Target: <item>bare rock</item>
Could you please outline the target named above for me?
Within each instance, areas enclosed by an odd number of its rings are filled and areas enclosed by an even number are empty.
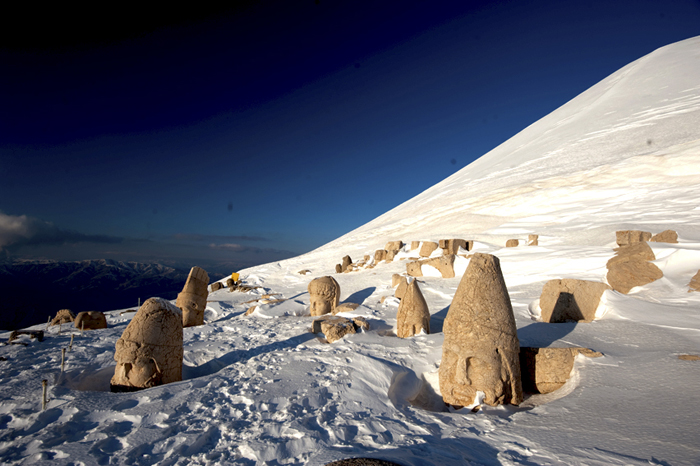
[[[424,241],[422,245],[419,254],[422,257],[429,257],[438,247],[438,243],[428,241]]]
[[[62,324],[66,323],[70,323],[74,322],[75,314],[71,310],[67,309],[63,309],[58,311],[56,315],[51,321],[50,325],[53,326]]]
[[[460,247],[466,251],[470,251],[473,247],[473,241],[468,241],[461,239],[444,239],[439,241],[439,247],[443,249],[443,255],[454,255],[458,254]]]
[[[691,361],[700,361],[700,355],[683,354],[678,356],[678,359],[682,360]]]
[[[663,277],[662,271],[655,265],[647,261],[656,259],[653,252],[646,242],[638,242],[630,245],[615,249],[616,255],[608,261],[606,265],[608,272],[606,277],[609,285],[615,290],[626,295],[633,287],[645,285]]]
[[[508,239],[505,246],[508,247],[517,247],[519,244],[519,240],[515,239]]]
[[[355,334],[356,332],[355,324],[349,319],[338,316],[324,316],[324,317],[314,320],[312,326],[312,333],[323,333],[326,339],[330,344],[342,338],[348,334]]]
[[[352,264],[352,260],[349,255],[347,255],[342,258],[341,268],[342,266],[342,271],[346,271],[349,265]]]
[[[474,402],[477,391],[485,393],[484,403],[491,405],[506,404],[519,404],[523,401],[519,357],[520,349],[512,307],[497,256],[477,252],[472,258],[456,292],[443,325],[444,338],[442,360],[439,370],[440,389],[445,403],[455,406],[465,406]]]
[[[346,302],[337,306],[332,310],[332,314],[335,315],[339,313],[346,312],[350,312],[356,310],[359,306],[359,304],[355,303]]]
[[[385,247],[385,250],[390,251],[398,251],[402,249],[404,245],[404,243],[400,240],[398,241],[392,241],[387,243]]]
[[[336,264],[335,267],[335,272],[337,273],[341,273],[343,272],[342,265],[340,264]]]
[[[555,323],[571,321],[580,322],[593,322],[603,292],[610,288],[606,283],[573,279],[555,279],[549,281],[544,285],[540,299],[541,317],[543,322]]]
[[[203,325],[204,321],[204,312],[206,308],[206,302],[208,295],[207,289],[209,281],[208,273],[199,267],[195,266],[191,270],[182,291],[177,295],[176,306],[182,310],[183,326],[187,327]]]
[[[211,288],[212,292],[220,290],[224,288],[224,284],[220,282],[215,282],[211,284]]]
[[[637,230],[623,230],[621,231],[616,231],[616,241],[619,246],[627,246],[636,243],[642,242],[646,242],[650,240],[652,236],[650,232],[641,231]]]
[[[565,348],[546,348],[520,347],[520,364],[522,379],[522,387],[524,392],[536,394],[543,394],[550,393],[562,387],[570,377],[576,355],[581,354],[588,357],[601,357],[602,354],[586,348],[577,347]]]
[[[110,385],[112,391],[129,391],[146,388],[182,380],[183,348],[183,322],[182,311],[163,298],[151,298],[146,300],[127,327],[116,345],[116,350],[114,358],[117,363]]]
[[[74,324],[75,328],[87,330],[100,329],[108,328],[106,318],[104,313],[97,311],[85,311],[79,313],[75,319]]]
[[[412,241],[411,244],[410,248],[411,250],[415,250],[418,249],[420,245],[420,241]]]
[[[407,273],[409,276],[416,277],[422,277],[422,269],[421,271],[422,262],[420,261],[411,261],[406,264],[407,269]]]
[[[386,257],[387,251],[384,249],[380,249],[375,251],[374,260],[375,264],[381,261],[386,259]]]
[[[423,330],[426,334],[430,334],[430,315],[428,306],[419,288],[416,280],[412,280],[407,286],[400,303],[397,313],[397,336],[401,338],[406,338],[418,334]]]
[[[310,295],[310,314],[313,316],[318,316],[330,313],[339,305],[340,287],[336,280],[333,277],[327,276],[314,279],[308,284],[308,291]]]
[[[698,270],[698,272],[693,276],[688,284],[689,288],[688,292],[696,291],[700,291],[700,270]]]
[[[652,236],[649,240],[653,242],[674,243],[678,243],[678,233],[673,230],[666,230],[662,232]]]
[[[530,246],[538,246],[538,235],[533,234],[529,234],[531,235],[528,235],[528,241],[527,245]]]

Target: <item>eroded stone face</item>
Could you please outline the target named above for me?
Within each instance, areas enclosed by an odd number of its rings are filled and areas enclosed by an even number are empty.
[[[439,371],[440,389],[446,403],[456,406],[465,406],[474,402],[477,391],[485,392],[484,402],[490,405],[505,404],[521,404],[522,394],[519,358],[519,344],[513,311],[498,260],[494,255],[476,253],[472,258],[456,292],[444,323],[443,330],[445,335],[442,360]]]
[[[177,295],[176,306],[182,310],[183,326],[187,327],[203,325],[204,321],[204,314],[208,293],[207,289],[209,281],[208,274],[202,269],[195,266],[191,270],[182,292]]]
[[[401,301],[397,313],[397,336],[401,338],[406,338],[418,334],[423,330],[426,334],[430,334],[430,315],[428,306],[418,286],[416,280],[412,280],[406,287],[401,297]]]
[[[333,277],[327,276],[314,279],[308,284],[308,290],[310,297],[310,314],[313,316],[318,316],[330,313],[339,305],[340,286]]]
[[[141,307],[126,328],[122,336],[116,343],[115,359],[117,366],[110,383],[112,391],[128,391],[146,388],[182,380],[183,344],[183,324],[182,311],[166,300],[159,298],[149,298]]]

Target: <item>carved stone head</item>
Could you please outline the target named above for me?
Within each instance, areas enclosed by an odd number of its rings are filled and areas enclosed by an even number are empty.
[[[339,285],[335,279],[329,276],[325,276],[314,279],[308,284],[308,291],[310,295],[310,315],[315,316],[331,313],[339,303],[340,288]]]

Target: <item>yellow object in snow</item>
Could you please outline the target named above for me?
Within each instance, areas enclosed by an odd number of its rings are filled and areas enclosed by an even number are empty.
[[[239,274],[237,273],[232,273],[231,276],[232,280],[237,283],[239,279]]]

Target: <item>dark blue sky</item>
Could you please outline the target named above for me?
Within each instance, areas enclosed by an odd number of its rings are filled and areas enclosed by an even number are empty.
[[[108,258],[206,266],[222,272],[306,252],[352,230],[437,183],[625,65],[659,47],[700,34],[700,1],[525,1],[471,2],[311,0],[307,1],[235,2],[226,9],[116,11],[106,17],[97,11],[85,22],[82,10],[19,11],[2,17],[0,62],[0,253],[14,258],[85,259]]]

